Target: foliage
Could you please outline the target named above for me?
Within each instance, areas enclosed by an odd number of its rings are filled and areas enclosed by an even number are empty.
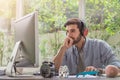
[[[7,65],[8,59],[8,58],[10,55],[13,49],[13,42],[14,44],[13,40],[13,36],[9,35],[9,36],[2,32],[0,32],[0,66],[4,66]]]
[[[35,5],[37,6],[31,8],[31,11],[38,10],[39,12],[39,18],[40,24],[39,22],[40,27],[41,28],[39,28],[41,32],[53,32],[61,28],[62,25],[66,18],[64,14],[65,14],[65,11],[66,5],[62,3],[64,2],[60,0],[35,0],[34,4],[33,4],[30,6]]]
[[[120,30],[120,22],[119,24],[120,18],[120,14],[119,16],[120,12],[120,1],[118,0],[88,0],[90,1],[86,1],[86,20],[88,23],[86,24],[89,24],[90,28],[90,30],[105,30],[111,35],[112,35],[118,31]]]
[[[2,65],[3,54],[4,46],[3,48],[4,44],[4,35],[1,31],[0,34],[0,65]]]
[[[52,58],[57,52],[63,41],[63,39],[65,36],[65,32],[61,31],[60,32],[50,33],[48,33],[40,35],[41,36],[40,39],[40,46],[39,47],[42,54],[43,59],[49,58],[49,61],[51,57]]]

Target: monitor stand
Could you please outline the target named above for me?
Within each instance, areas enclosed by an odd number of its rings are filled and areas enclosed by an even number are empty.
[[[15,76],[16,74],[15,60],[16,57],[18,53],[19,48],[20,50],[21,45],[21,41],[18,41],[18,43],[17,41],[15,45],[12,53],[10,59],[6,68],[6,72],[5,72],[7,76]]]

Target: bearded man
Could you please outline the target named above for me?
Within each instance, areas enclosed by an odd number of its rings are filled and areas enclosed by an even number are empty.
[[[66,37],[63,44],[60,48],[53,61],[55,64],[56,69],[57,69],[58,71],[60,66],[67,65],[68,69],[69,69],[69,73],[72,75],[74,75],[80,72],[85,71],[98,70],[98,69],[102,70],[102,73],[106,72],[104,71],[105,67],[109,65],[113,65],[117,67],[119,70],[120,66],[120,62],[119,61],[114,54],[109,44],[106,42],[102,40],[96,39],[91,39],[86,37],[88,33],[88,30],[84,22],[81,20],[77,18],[72,18],[67,21],[64,26],[66,29]]]

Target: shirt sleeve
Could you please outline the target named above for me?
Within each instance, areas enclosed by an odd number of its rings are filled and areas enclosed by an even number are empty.
[[[100,43],[101,47],[101,49],[102,59],[104,63],[105,66],[110,65],[114,65],[120,68],[120,62],[118,58],[117,60],[117,56],[113,53],[112,49],[109,44],[104,41],[101,41],[101,45]]]

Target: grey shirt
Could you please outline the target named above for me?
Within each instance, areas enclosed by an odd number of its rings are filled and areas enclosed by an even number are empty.
[[[107,65],[109,64],[110,66],[110,64],[113,65],[120,67],[120,63],[119,61],[113,53],[112,49],[111,48],[105,41],[96,39],[92,39],[86,38],[86,42],[83,48],[83,60],[84,60],[83,62],[85,67],[89,66],[93,66],[97,68],[103,68]],[[73,46],[68,49],[65,53],[62,63],[62,65],[67,65],[69,69],[70,74],[77,74],[77,66],[79,61],[78,60],[78,55],[79,57],[77,49],[74,44]]]

